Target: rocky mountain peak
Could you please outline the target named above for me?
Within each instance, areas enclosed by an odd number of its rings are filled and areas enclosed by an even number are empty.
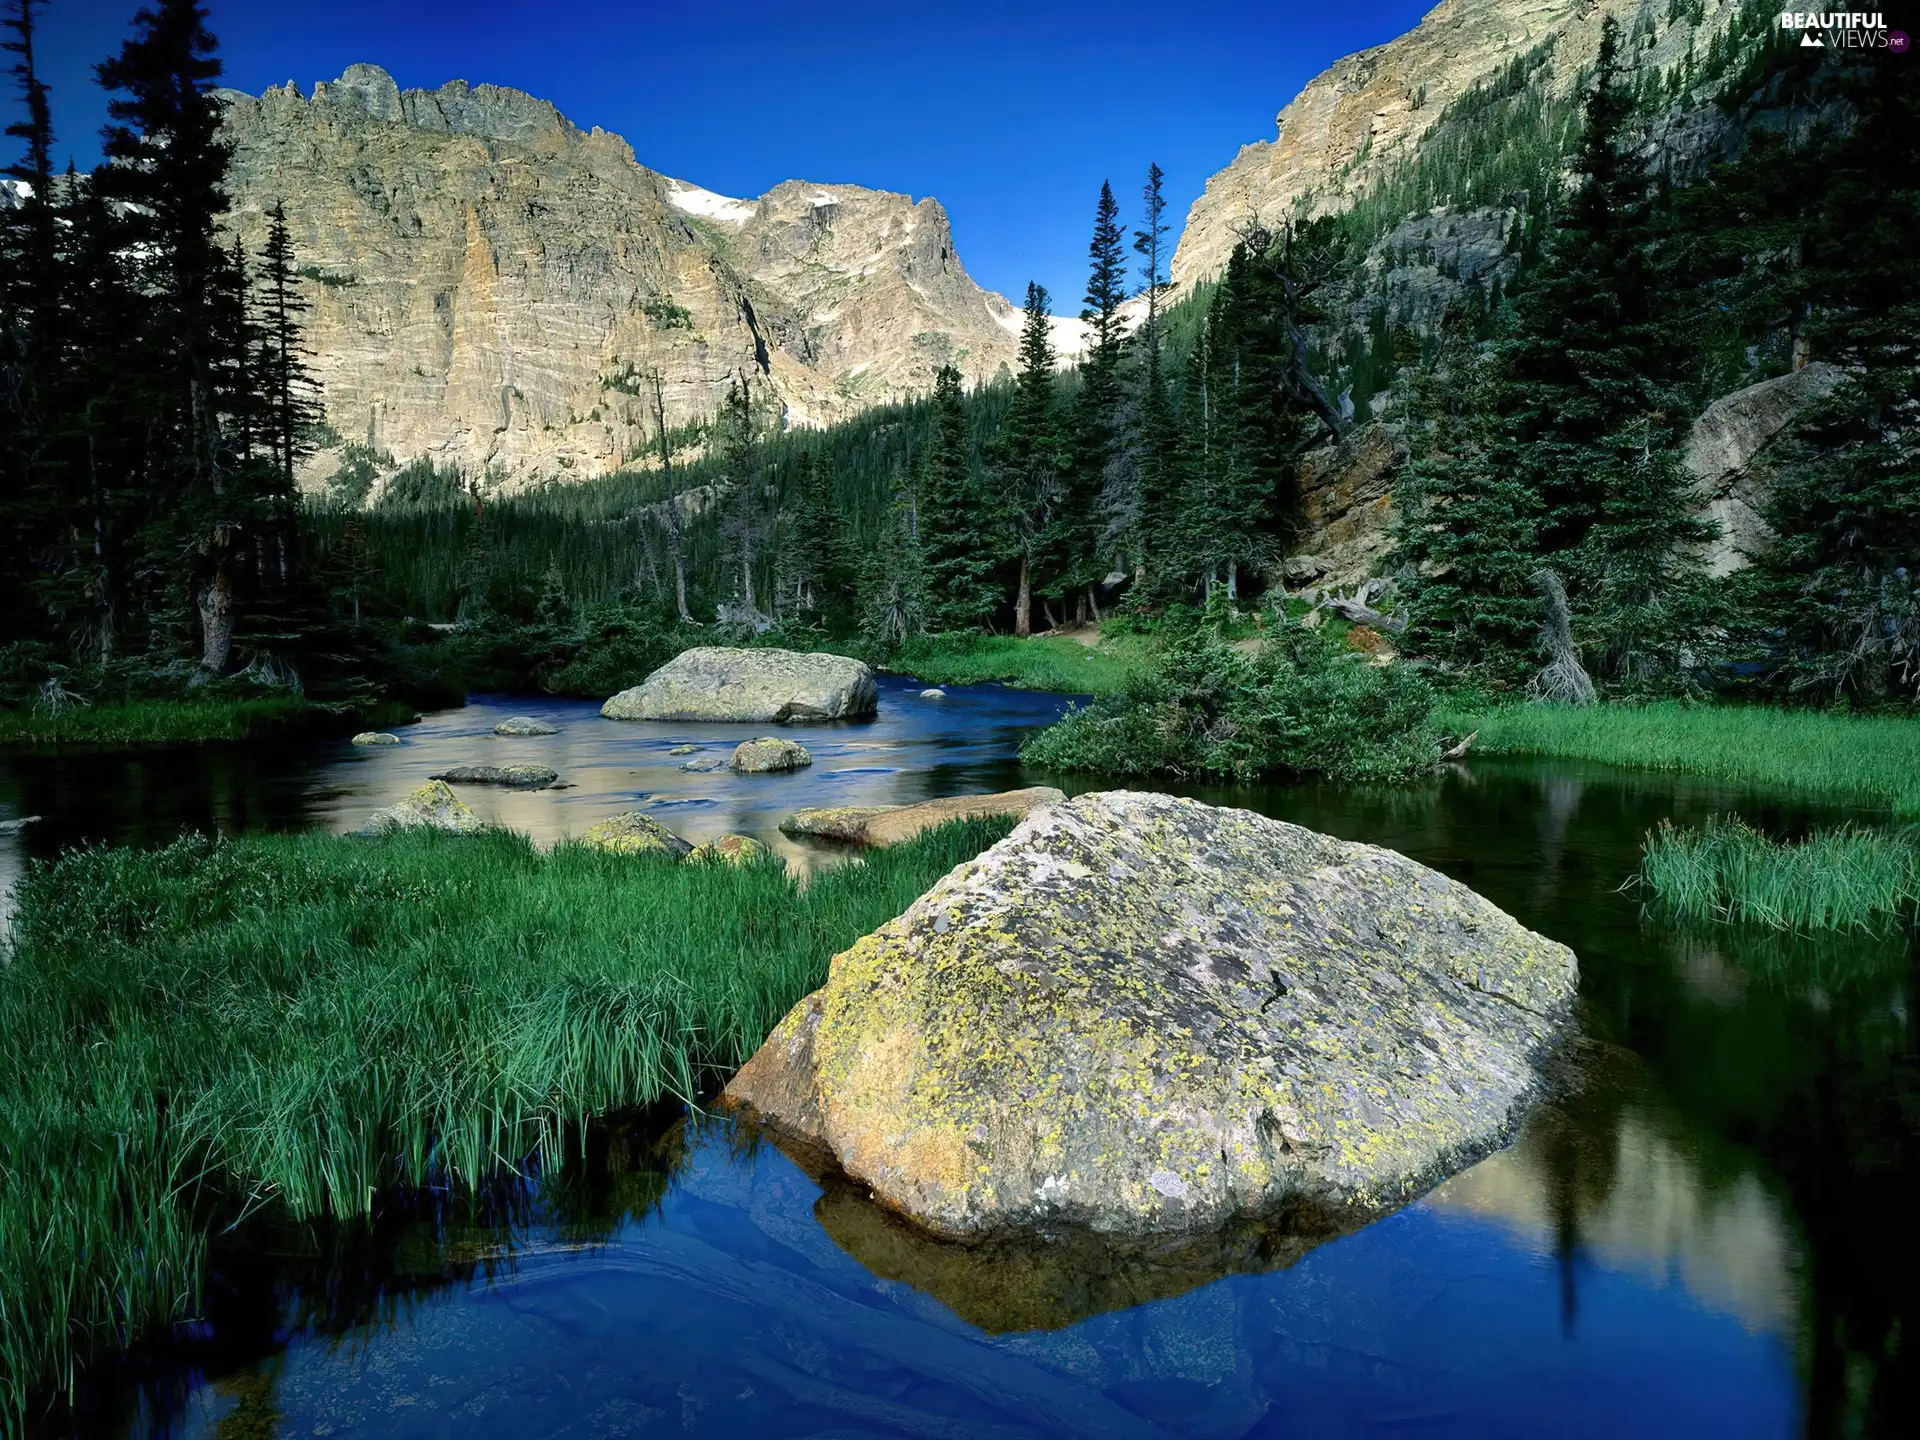
[[[937,202],[848,185],[789,180],[757,199],[734,199],[645,168],[620,136],[575,128],[551,103],[506,87],[452,81],[434,90],[402,89],[382,67],[359,63],[305,97],[291,84],[256,97],[224,91],[227,130],[236,147],[231,183],[236,229],[256,248],[272,205],[285,202],[311,305],[309,341],[335,443],[315,464],[314,483],[356,446],[395,466],[421,457],[510,483],[599,474],[652,460],[652,374],[659,373],[670,426],[708,418],[729,384],[744,376],[766,410],[790,424],[823,424],[930,387],[935,370],[951,362],[976,384],[1016,362],[1018,337],[1009,302],[976,286],[958,259],[947,215]]]

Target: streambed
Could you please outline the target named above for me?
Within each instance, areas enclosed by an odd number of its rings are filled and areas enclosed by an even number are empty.
[[[1579,1091],[1531,1119],[1518,1141],[1387,1220],[1298,1254],[1232,1257],[1182,1291],[1046,1329],[1005,1328],[993,1276],[900,1243],[850,1200],[725,1124],[658,1113],[603,1127],[586,1158],[540,1187],[506,1187],[486,1225],[449,1221],[425,1198],[386,1212],[374,1239],[341,1250],[255,1229],[220,1245],[206,1330],[92,1386],[80,1427],[85,1434],[476,1435],[1747,1435],[1912,1433],[1916,1397],[1899,1349],[1915,1318],[1903,1278],[1919,1258],[1908,1220],[1920,1162],[1920,1000],[1907,939],[1811,941],[1669,928],[1620,891],[1647,828],[1733,809],[1780,830],[1843,817],[1680,779],[1558,763],[1477,762],[1408,788],[1210,789],[1192,792],[1400,851],[1453,875],[1578,952],[1592,1064]],[[668,749],[694,742],[716,755],[754,728],[614,725],[581,704],[490,699],[410,728],[394,751],[327,746],[286,754],[0,760],[0,812],[50,816],[26,842],[37,850],[82,838],[163,839],[181,824],[345,830],[447,764],[539,760],[578,788],[535,793],[464,792],[479,812],[549,839],[639,803],[694,841],[735,829],[777,842],[777,820],[800,805],[881,803],[1026,783],[1012,750],[1065,700],[985,687],[922,703],[907,682],[886,681],[877,722],[804,732],[816,765],[791,777],[687,773]],[[512,712],[552,717],[563,733],[543,740],[492,741],[491,725]]]

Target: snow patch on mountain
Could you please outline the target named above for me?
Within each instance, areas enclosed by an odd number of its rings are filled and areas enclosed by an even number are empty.
[[[685,213],[731,225],[745,225],[758,211],[758,204],[721,195],[676,179],[669,179],[667,193],[668,203]]]

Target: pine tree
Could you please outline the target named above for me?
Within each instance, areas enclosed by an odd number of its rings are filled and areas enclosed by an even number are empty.
[[[53,136],[48,88],[39,76],[34,49],[37,0],[13,0],[0,24],[12,34],[1,48],[17,57],[12,69],[27,114],[6,127],[5,134],[24,143],[24,156],[3,171],[8,192],[0,201],[0,455],[0,615],[0,633],[24,637],[38,628],[41,608],[35,591],[58,544],[58,518],[64,502],[64,479],[55,444],[60,397],[56,378],[64,289],[60,263],[51,159]]]
[[[924,631],[926,622],[927,585],[916,522],[916,502],[913,493],[896,476],[882,526],[863,563],[858,590],[861,638],[869,647],[882,651],[892,651]]]
[[[722,592],[731,587],[732,599],[723,610],[722,620],[734,627],[756,632],[767,627],[767,617],[760,611],[756,590],[756,576],[767,536],[757,444],[757,428],[746,378],[743,373],[730,385],[715,423],[721,483],[726,487],[721,530],[724,566],[728,574]]]
[[[993,454],[1011,544],[1019,566],[1015,603],[1015,635],[1026,636],[1032,633],[1032,600],[1036,569],[1049,563],[1046,549],[1060,498],[1060,443],[1053,396],[1055,354],[1051,339],[1049,297],[1045,288],[1031,281],[1027,287],[1020,351],[1021,363],[1011,407]]]
[[[1108,502],[1111,535],[1122,536],[1136,559],[1136,579],[1151,577],[1155,592],[1171,595],[1179,584],[1177,463],[1174,426],[1163,373],[1162,298],[1169,284],[1165,268],[1167,225],[1165,221],[1164,172],[1152,163],[1143,190],[1143,225],[1133,235],[1133,249],[1142,258],[1140,296],[1145,302],[1145,314],[1132,346],[1137,357],[1132,435],[1128,436],[1132,462],[1123,468]]]
[[[288,497],[294,495],[296,467],[313,450],[315,431],[321,418],[316,389],[302,341],[302,318],[311,307],[300,292],[295,271],[295,253],[283,202],[277,202],[268,213],[269,231],[261,254],[259,318],[265,407],[264,424],[270,457]]]
[[[1920,231],[1920,105],[1911,82],[1893,65],[1857,63],[1822,74],[1815,98],[1841,101],[1854,117],[1848,129],[1810,136],[1801,181],[1818,188],[1798,195],[1780,189],[1765,151],[1750,157],[1721,181],[1736,193],[1769,195],[1771,216],[1787,219],[1799,262],[1793,284],[1808,308],[1799,359],[1826,359],[1846,369],[1842,383],[1785,447],[1768,517],[1777,538],[1758,563],[1755,627],[1790,692],[1869,702],[1920,701],[1920,281],[1912,262],[1912,236]]]
[[[1042,594],[1058,597],[1076,596],[1083,619],[1093,591],[1103,572],[1099,504],[1118,438],[1123,327],[1119,311],[1126,298],[1125,253],[1118,206],[1109,183],[1103,183],[1096,210],[1085,305],[1079,316],[1088,328],[1080,369],[1080,390],[1073,410],[1061,498],[1048,539],[1053,578]]]
[[[937,373],[933,401],[933,422],[924,458],[919,494],[918,531],[925,565],[928,625],[938,632],[986,627],[1002,599],[994,577],[1001,550],[997,506],[990,505],[972,456],[958,370],[947,364]]]
[[[793,611],[799,616],[817,623],[837,618],[843,610],[851,579],[846,537],[829,475],[813,449],[806,449],[796,458],[789,505],[783,519],[780,563],[782,579],[792,598]]]
[[[223,328],[236,279],[216,229],[228,206],[224,183],[231,152],[211,90],[222,71],[204,8],[193,0],[161,0],[135,17],[136,33],[115,57],[95,67],[101,84],[113,95],[102,144],[109,161],[94,181],[114,201],[132,242],[125,253],[140,255],[144,349],[152,444],[145,478],[188,532],[188,583],[200,614],[202,666],[215,674],[225,669],[231,649],[249,498],[232,480],[222,452],[218,375],[242,338]]]

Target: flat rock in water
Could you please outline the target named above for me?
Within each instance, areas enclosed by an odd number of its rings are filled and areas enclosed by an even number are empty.
[[[729,760],[717,757],[708,757],[686,762],[678,768],[684,772],[702,773],[720,771],[729,769]]]
[[[499,766],[477,765],[456,767],[440,773],[432,778],[454,784],[492,785],[515,788],[534,789],[551,787],[557,779],[557,772],[547,767],[520,765]]]
[[[627,811],[592,826],[580,837],[580,843],[588,847],[624,854],[660,854],[677,857],[687,855],[694,847],[653,818],[639,811]]]
[[[871,670],[863,662],[843,656],[772,649],[738,649],[703,647],[687,650],[654,672],[641,684],[611,697],[602,707],[603,717],[625,720],[695,720],[748,723],[818,721],[865,717],[877,709],[877,691]]]
[[[559,727],[533,717],[515,716],[502,721],[493,728],[493,734],[501,737],[545,736],[559,733]]]
[[[947,692],[943,689],[936,687],[928,687],[919,692],[919,698],[928,700],[943,699],[947,698]]]
[[[733,753],[729,766],[737,773],[764,773],[790,771],[812,765],[812,756],[805,747],[791,740],[764,737],[741,743]]]
[[[363,836],[376,836],[403,829],[420,828],[456,833],[470,833],[485,828],[471,808],[457,798],[446,783],[436,778],[419,787],[397,805],[376,811],[360,832]]]
[[[31,826],[40,822],[42,817],[34,814],[0,822],[0,834],[22,833]]]
[[[1002,816],[1021,820],[1036,809],[1063,802],[1066,796],[1053,787],[1034,787],[992,794],[942,798],[909,805],[803,809],[782,820],[780,829],[788,835],[873,845],[898,844],[950,820]]]
[[[370,731],[357,733],[352,737],[351,744],[362,747],[377,747],[396,746],[402,743],[397,736],[387,732],[374,732]]]
[[[834,958],[827,984],[796,1007],[727,1088],[727,1100],[827,1155],[883,1206],[946,1238],[977,1239],[1066,1226],[1140,1239],[1207,1233],[1241,1217],[1293,1212],[1339,1227],[1390,1210],[1506,1139],[1519,1113],[1542,1089],[1540,1065],[1562,1035],[1578,983],[1569,949],[1534,933],[1467,888],[1394,852],[1339,840],[1253,814],[1163,795],[1111,791],[1036,810],[1004,841],[950,873],[902,915]]]
[[[740,834],[729,834],[694,848],[688,857],[689,861],[740,864],[752,863],[769,857],[772,852],[758,840]]]
[[[692,744],[683,744],[671,747],[667,752],[671,757],[697,753],[700,747]]]

